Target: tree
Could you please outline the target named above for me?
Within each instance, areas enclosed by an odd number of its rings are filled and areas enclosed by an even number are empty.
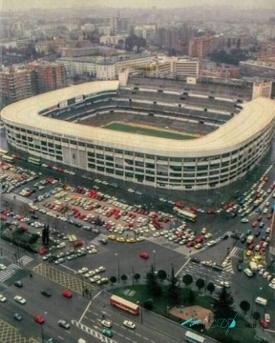
[[[253,312],[252,317],[254,318],[252,319],[259,320],[261,316],[259,312]]]
[[[250,307],[250,303],[244,300],[242,301],[241,301],[239,305],[242,310],[243,310],[245,314],[249,311]]]
[[[139,280],[141,277],[141,275],[137,273],[134,275],[134,279],[137,281],[139,281]]]
[[[150,271],[147,273],[146,277],[146,281],[147,291],[148,295],[153,296],[155,295],[155,290],[157,289],[158,285],[157,278],[155,274],[154,266],[152,264]]]
[[[207,289],[211,294],[212,295],[215,290],[215,286],[214,283],[210,282],[209,284],[208,282]]]
[[[159,270],[157,276],[161,281],[161,282],[165,280],[167,277],[167,273],[163,270]]]
[[[199,278],[196,282],[196,285],[200,291],[205,285],[205,284],[204,280],[200,278],[200,280]]]
[[[126,275],[122,275],[121,278],[122,282],[123,280],[125,283],[128,278],[128,276]]]
[[[153,301],[150,297],[150,299],[147,299],[144,303],[144,308],[148,310],[152,310],[153,306]]]
[[[195,303],[195,294],[193,290],[191,289],[189,289],[189,293],[188,298],[189,304],[192,305]]]
[[[226,318],[231,315],[232,315],[232,306],[234,302],[234,300],[230,292],[229,293],[225,287],[223,287],[221,291],[218,294],[218,298],[214,300],[214,309],[215,317],[218,318]]]
[[[183,282],[186,286],[186,287],[192,284],[193,280],[193,279],[192,275],[188,274],[187,274],[183,276],[182,280]]]
[[[117,282],[117,278],[115,276],[111,276],[113,277],[110,277],[110,282],[114,284],[115,283]]]
[[[175,276],[174,271],[174,267],[172,263],[171,273],[171,277],[168,279],[170,283],[168,287],[168,291],[167,296],[168,294],[168,299],[171,305],[178,304],[180,300],[180,291],[178,285],[178,278]]]

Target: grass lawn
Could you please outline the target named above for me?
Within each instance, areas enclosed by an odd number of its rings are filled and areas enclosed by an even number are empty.
[[[130,301],[136,303],[140,303],[141,305],[149,298],[153,298],[153,312],[157,313],[160,315],[165,316],[178,323],[182,323],[182,320],[167,313],[169,305],[166,294],[167,294],[167,286],[162,285],[163,293],[160,298],[155,298],[147,295],[146,290],[146,285],[139,285],[131,286],[125,285],[125,287],[117,288],[114,284],[114,288],[109,290],[112,294],[117,295]],[[219,328],[213,322],[212,327],[205,334],[223,343],[256,343],[255,336],[255,329],[249,328],[245,326],[246,320],[239,314],[236,318],[236,326],[228,330],[227,334],[225,335],[227,328]],[[187,306],[198,305],[208,309],[212,309],[213,298],[208,294],[194,292],[195,296],[194,302],[190,305],[189,300],[189,288],[183,288],[181,293],[182,297],[182,302],[177,306],[182,305]],[[195,329],[195,325],[194,327],[191,329]]]
[[[171,139],[182,140],[196,139],[197,137],[191,134],[183,134],[167,130],[164,130],[156,128],[151,128],[143,127],[140,125],[133,125],[121,123],[114,122],[106,125],[102,126],[102,128],[107,129],[126,132],[130,133],[137,134],[152,136]]]

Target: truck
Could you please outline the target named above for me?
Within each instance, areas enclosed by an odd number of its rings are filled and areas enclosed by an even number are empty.
[[[247,238],[246,242],[249,244],[251,244],[253,242],[254,236],[253,235],[249,235]]]

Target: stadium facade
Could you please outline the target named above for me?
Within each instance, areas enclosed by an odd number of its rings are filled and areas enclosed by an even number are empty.
[[[50,92],[23,100],[5,107],[0,114],[5,127],[8,142],[14,150],[45,160],[104,176],[159,188],[175,190],[194,190],[213,189],[228,185],[241,178],[254,168],[266,154],[270,148],[275,129],[275,104],[273,100],[261,97],[241,105],[241,111],[216,130],[200,138],[189,140],[178,140],[161,138],[110,130],[98,127],[84,125],[78,122],[68,122],[57,118],[65,112],[80,108],[91,108],[94,104],[102,101],[102,107],[108,108],[108,99],[117,96],[119,89],[119,81],[100,81],[70,87]]]

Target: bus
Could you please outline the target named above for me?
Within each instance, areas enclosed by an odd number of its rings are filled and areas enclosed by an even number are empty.
[[[6,155],[2,155],[2,161],[4,161],[10,163],[14,163],[15,161],[14,157]]]
[[[205,338],[204,337],[190,331],[187,331],[185,335],[185,340],[186,342],[195,343],[203,343],[205,342]]]
[[[4,155],[8,154],[8,151],[1,149],[0,150],[0,155]]]
[[[134,315],[138,315],[139,313],[139,305],[138,305],[118,296],[114,295],[110,297],[110,304],[119,308]]]
[[[41,163],[40,164],[40,159],[39,158],[29,157],[28,160],[28,162],[36,165],[40,165]]]
[[[190,221],[195,222],[197,219],[197,215],[195,213],[181,209],[177,207],[174,207],[173,209],[179,217],[181,217],[187,220],[188,221]]]

